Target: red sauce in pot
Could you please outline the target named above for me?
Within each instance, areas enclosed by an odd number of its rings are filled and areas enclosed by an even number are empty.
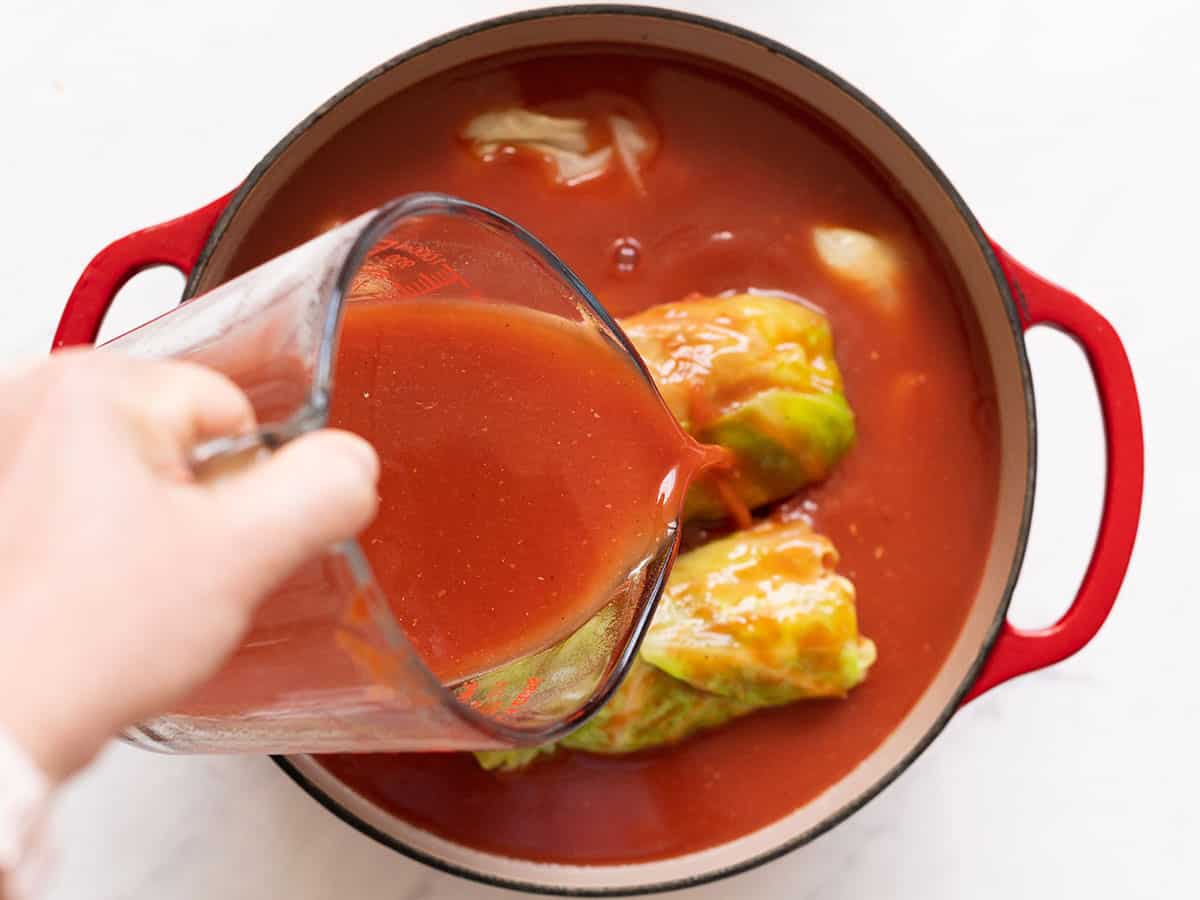
[[[762,713],[664,750],[611,759],[564,752],[519,774],[484,773],[467,755],[337,756],[322,762],[359,792],[408,821],[470,846],[524,858],[575,863],[634,862],[690,852],[735,838],[787,815],[849,772],[895,728],[938,672],[962,626],[979,582],[995,518],[1000,450],[994,387],[978,328],[957,284],[900,194],[851,147],[803,108],[725,72],[657,56],[566,53],[486,61],[416,85],[369,111],[322,146],[265,205],[236,259],[235,271],[247,269],[341,221],[406,192],[437,189],[491,206],[525,225],[559,253],[617,316],[692,293],[758,288],[788,291],[820,306],[830,318],[850,402],[857,413],[858,442],[827,482],[803,493],[817,528],[831,538],[841,554],[840,571],[855,581],[861,629],[877,643],[879,657],[866,682],[841,701],[803,703]],[[471,114],[504,104],[565,102],[599,89],[632,98],[649,111],[659,134],[658,152],[645,173],[645,196],[626,179],[606,176],[570,189],[547,189],[544,169],[515,159],[485,165],[462,148],[456,132]],[[831,277],[815,257],[810,229],[825,224],[859,228],[887,239],[903,265],[903,281],[894,306],[883,310],[868,293]]]

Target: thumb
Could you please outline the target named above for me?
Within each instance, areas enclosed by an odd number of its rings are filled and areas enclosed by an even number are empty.
[[[376,452],[366,440],[348,432],[328,429],[306,434],[282,446],[269,459],[217,480],[209,486],[220,515],[228,520],[233,541],[240,547],[235,575],[240,593],[257,598],[333,543],[352,537],[369,523],[376,512],[379,463]]]

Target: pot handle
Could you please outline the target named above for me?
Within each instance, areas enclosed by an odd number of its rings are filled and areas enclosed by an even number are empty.
[[[94,343],[106,315],[117,293],[133,276],[146,269],[159,265],[172,266],[189,276],[213,227],[233,196],[232,192],[207,205],[173,220],[140,230],[115,241],[99,252],[84,269],[66,304],[53,340],[52,350],[77,345]]]
[[[1008,679],[1059,662],[1080,650],[1093,638],[1110,613],[1125,574],[1134,545],[1142,503],[1144,454],[1140,408],[1131,366],[1120,339],[1108,321],[1078,297],[1033,273],[992,241],[992,247],[1017,302],[1024,330],[1041,324],[1057,328],[1075,340],[1085,352],[1097,388],[1103,417],[1107,458],[1105,491],[1100,525],[1093,553],[1073,604],[1058,621],[1049,627],[1033,630],[1019,629],[1007,622],[964,703]]]

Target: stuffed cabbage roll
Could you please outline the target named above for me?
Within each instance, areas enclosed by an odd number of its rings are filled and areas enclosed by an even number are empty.
[[[838,556],[831,542],[802,520],[787,522],[769,520],[679,556],[640,652],[643,660],[697,689],[757,706],[774,705],[807,698],[843,696],[863,680],[875,657],[874,643],[859,635],[853,583],[835,572]]]
[[[619,689],[592,719],[560,742],[563,747],[597,753],[624,753],[677,742],[699,731],[720,725],[755,708],[753,704],[708,693],[670,676],[639,657]]]
[[[715,298],[696,297],[657,306],[623,320],[621,325],[644,359],[671,410],[688,432],[702,442],[724,445],[734,453],[735,466],[725,477],[735,497],[751,509],[791,494],[808,483],[823,479],[854,441],[854,417],[844,395],[829,323],[822,314],[800,303],[773,295],[742,294]],[[699,483],[690,491],[685,509],[686,518],[721,518],[729,507],[712,481]]]
[[[757,709],[814,697],[841,697],[864,679],[875,658],[875,644],[858,633],[853,584],[833,571],[838,559],[832,544],[803,521],[769,520],[680,556],[633,668],[614,696],[589,722],[559,742],[561,746],[596,753],[623,753],[676,742]],[[522,768],[550,747],[475,754],[484,768],[510,770]]]
[[[475,754],[481,766],[490,770],[513,771],[523,768],[559,746],[598,754],[620,754],[678,742],[700,731],[721,725],[756,708],[753,704],[699,690],[669,675],[638,658],[633,663],[624,681],[608,702],[586,723],[556,744],[500,751],[482,751]]]

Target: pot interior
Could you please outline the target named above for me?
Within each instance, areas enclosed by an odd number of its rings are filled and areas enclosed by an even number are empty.
[[[1014,308],[976,223],[953,190],[911,139],[861,96],[822,69],[792,53],[731,29],[670,13],[594,12],[535,14],[499,21],[423,47],[378,69],[304,122],[258,166],[218,227],[189,285],[189,293],[201,292],[238,272],[239,253],[254,223],[314,153],[365,112],[413,84],[457,66],[494,55],[547,47],[609,45],[678,53],[736,70],[795,98],[866,154],[924,221],[947,266],[961,282],[976,319],[994,379],[1000,427],[999,491],[990,550],[966,621],[942,667],[896,729],[857,767],[800,809],[752,833],[696,853],[632,865],[551,865],[482,852],[436,836],[395,817],[353,791],[308,757],[291,759],[295,771],[330,807],[380,839],[443,867],[487,880],[539,889],[598,892],[670,887],[734,871],[807,840],[839,821],[876,793],[915,757],[943,726],[961,698],[1003,618],[1022,555],[1031,499],[1033,458],[1032,397]]]

